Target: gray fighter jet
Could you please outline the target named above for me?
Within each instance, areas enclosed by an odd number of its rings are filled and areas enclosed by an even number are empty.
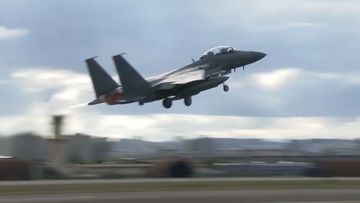
[[[165,108],[170,108],[173,101],[183,99],[186,106],[190,106],[192,102],[191,96],[199,94],[202,91],[216,87],[223,84],[223,89],[226,93],[230,88],[224,83],[230,78],[227,75],[239,67],[243,68],[247,65],[255,62],[266,56],[264,53],[251,51],[240,51],[228,46],[218,46],[207,51],[196,61],[192,59],[192,63],[182,68],[149,78],[144,79],[123,57],[122,54],[112,57],[120,79],[120,84],[114,81],[110,75],[105,72],[100,65],[96,62],[94,58],[90,58],[85,60],[95,91],[96,99],[87,105],[93,105],[103,103],[110,105],[132,103],[137,101],[139,105],[158,100],[162,100],[162,103]]]

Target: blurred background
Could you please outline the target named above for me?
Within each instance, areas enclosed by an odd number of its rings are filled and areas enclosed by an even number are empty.
[[[67,135],[62,134],[62,128],[65,117],[57,114],[53,119],[53,136],[46,137],[32,133],[21,133],[1,138],[0,176],[1,180],[54,179],[133,178],[168,177],[267,177],[273,176],[278,177],[353,177],[360,176],[360,139],[329,139],[275,140],[233,138],[218,138],[202,137],[190,139],[179,137],[172,141],[160,141],[156,142],[144,140],[140,137],[115,140],[78,133]]]

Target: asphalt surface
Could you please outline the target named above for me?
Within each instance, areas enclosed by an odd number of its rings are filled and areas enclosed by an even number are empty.
[[[128,179],[82,179],[84,180],[79,179],[61,180],[35,180],[27,181],[29,180],[23,181],[0,181],[0,186],[15,185],[34,185],[69,184],[83,184],[106,183],[152,183],[183,182],[200,182],[209,181],[213,182],[220,181],[218,182],[227,181],[245,181],[243,182],[250,181],[312,181],[323,180],[346,181],[360,181],[360,177],[349,177],[351,178],[341,177],[312,178],[304,177],[230,177],[228,178],[150,178]]]
[[[112,193],[70,194],[25,195],[19,196],[4,196],[0,197],[0,202],[3,203],[59,203],[83,203],[87,202],[96,203],[116,203],[120,202],[141,203],[184,203],[182,202],[191,203],[244,203],[360,203],[360,189],[298,189],[296,190],[231,190],[221,191],[217,190],[209,191],[171,191],[161,192],[134,192]]]
[[[113,203],[117,202],[152,203],[177,203],[183,202],[190,203],[194,202],[199,203],[233,203],[301,203],[360,203],[360,187],[358,187],[359,178],[287,178],[271,177],[269,178],[202,178],[180,179],[129,179],[107,180],[51,180],[29,181],[6,181],[0,182],[0,203],[43,203],[47,202],[52,203],[83,203],[87,202],[96,203]],[[304,187],[284,187],[280,188],[272,187],[273,181],[277,184],[294,181],[314,182],[318,181],[329,182],[333,188],[313,188],[304,189]],[[242,182],[246,185],[252,181],[262,184],[268,181],[269,187],[264,188],[248,187],[241,189],[234,188],[229,190],[221,189],[221,184],[232,182],[230,181]],[[168,188],[168,186],[180,185],[185,182],[212,182],[212,186],[204,190],[200,190],[184,187],[180,189]],[[144,186],[146,183],[148,186],[132,192],[128,192],[120,190],[100,190],[104,187],[131,187]],[[158,183],[172,183],[151,192],[153,186],[162,185]],[[93,190],[80,190],[76,191],[76,189],[91,186],[98,186]],[[348,183],[345,187],[338,185],[342,180]],[[12,187],[17,188],[10,193],[5,192]],[[65,192],[57,191],[66,188]],[[37,190],[42,190],[52,188],[43,192]]]

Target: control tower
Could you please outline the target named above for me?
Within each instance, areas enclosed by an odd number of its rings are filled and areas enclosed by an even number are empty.
[[[50,148],[50,157],[51,165],[60,172],[62,173],[66,173],[66,167],[65,146],[66,139],[62,136],[62,132],[63,122],[65,117],[62,115],[54,115],[52,118],[53,134],[54,137],[48,139]]]

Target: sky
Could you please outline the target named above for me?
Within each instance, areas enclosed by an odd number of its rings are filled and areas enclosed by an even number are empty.
[[[66,114],[65,133],[70,134],[79,132],[114,139],[138,137],[149,140],[170,140],[179,137],[191,138],[200,136],[275,139],[294,139],[325,138],[348,139],[360,138],[360,72],[359,68],[360,42],[360,3],[354,0],[276,0],[272,1],[260,0],[205,0],[196,1],[186,0],[179,1],[173,0],[77,0],[71,1],[53,0],[49,1],[31,0],[0,0],[0,130],[0,137],[30,131],[46,136],[51,136],[50,118],[53,114]],[[104,105],[69,108],[75,105],[89,102],[94,99],[93,89],[83,59],[95,56],[100,64],[118,81],[110,56],[126,52],[126,58],[145,78],[190,64],[192,58],[197,59],[207,50],[217,45],[229,45],[241,50],[263,52],[267,54],[265,58],[234,73],[227,83],[231,90],[225,94],[220,86],[193,97],[192,107],[186,107],[182,101],[176,101],[171,109],[164,109],[159,101],[140,106],[134,104],[111,106]]]

